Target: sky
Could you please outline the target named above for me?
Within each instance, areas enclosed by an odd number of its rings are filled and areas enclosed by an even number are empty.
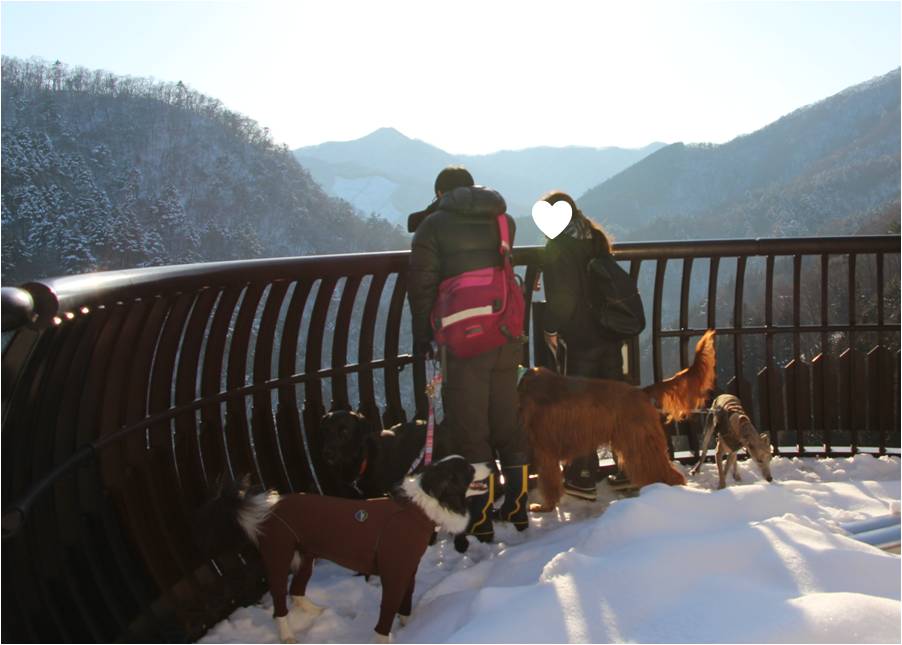
[[[568,145],[640,147],[654,141],[721,143],[764,126],[791,111],[900,66],[900,2],[734,2],[519,0],[437,2],[324,0],[287,2],[256,0],[252,2],[0,2],[0,50],[4,56],[37,57],[126,75],[182,82],[269,128],[276,142],[293,148],[334,140],[352,140],[381,127],[390,127],[456,154],[473,154],[543,145]]]

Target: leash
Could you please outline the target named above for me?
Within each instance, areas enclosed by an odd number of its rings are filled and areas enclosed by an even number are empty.
[[[432,378],[426,388],[426,393],[429,398],[427,429],[426,441],[424,445],[424,465],[428,466],[432,461],[434,442],[435,418],[434,402],[439,393],[443,379],[441,370],[436,368],[435,360],[432,365],[434,373]]]
[[[434,401],[440,391],[442,381],[443,381],[441,369],[436,368],[436,361],[432,360],[433,375],[426,387],[426,393],[429,399],[428,410],[427,430],[425,443],[418,456],[408,470],[407,475],[412,474],[421,464],[427,466],[431,463],[434,449],[434,440],[435,420]]]
[[[358,494],[363,495],[362,491],[359,487],[359,483],[364,474],[365,474],[368,463],[366,455],[363,460],[358,474],[356,478],[350,485]]]

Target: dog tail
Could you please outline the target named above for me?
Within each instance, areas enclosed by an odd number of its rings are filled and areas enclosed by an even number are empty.
[[[196,513],[192,527],[195,538],[201,548],[210,553],[221,547],[233,546],[247,538],[256,546],[260,532],[260,525],[268,518],[280,495],[274,490],[256,492],[251,488],[249,474],[238,481],[217,482],[212,496]]]
[[[694,362],[691,366],[676,373],[673,377],[643,388],[645,392],[667,416],[667,420],[682,420],[692,411],[702,406],[714,386],[716,375],[716,359],[714,342],[715,330],[711,329],[706,331],[696,345]]]

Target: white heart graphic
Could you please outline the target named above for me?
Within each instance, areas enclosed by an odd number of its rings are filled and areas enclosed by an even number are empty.
[[[552,239],[557,237],[566,227],[569,223],[572,217],[572,209],[569,203],[565,201],[559,201],[552,205],[543,200],[539,200],[532,206],[532,215],[535,223],[542,233],[547,237]]]

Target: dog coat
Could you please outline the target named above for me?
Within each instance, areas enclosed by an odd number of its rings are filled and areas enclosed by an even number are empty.
[[[289,565],[296,551],[302,556],[302,564],[292,584],[292,595],[304,595],[307,580],[312,572],[313,558],[324,558],[359,573],[380,575],[383,587],[382,611],[375,631],[388,635],[397,607],[409,602],[418,565],[435,529],[435,523],[415,504],[406,499],[381,498],[366,500],[353,500],[309,494],[293,494],[281,498],[272,508],[269,515],[259,526],[258,543],[269,576],[276,577],[269,583],[273,590],[286,590]],[[287,616],[286,593],[273,593],[274,617]]]

